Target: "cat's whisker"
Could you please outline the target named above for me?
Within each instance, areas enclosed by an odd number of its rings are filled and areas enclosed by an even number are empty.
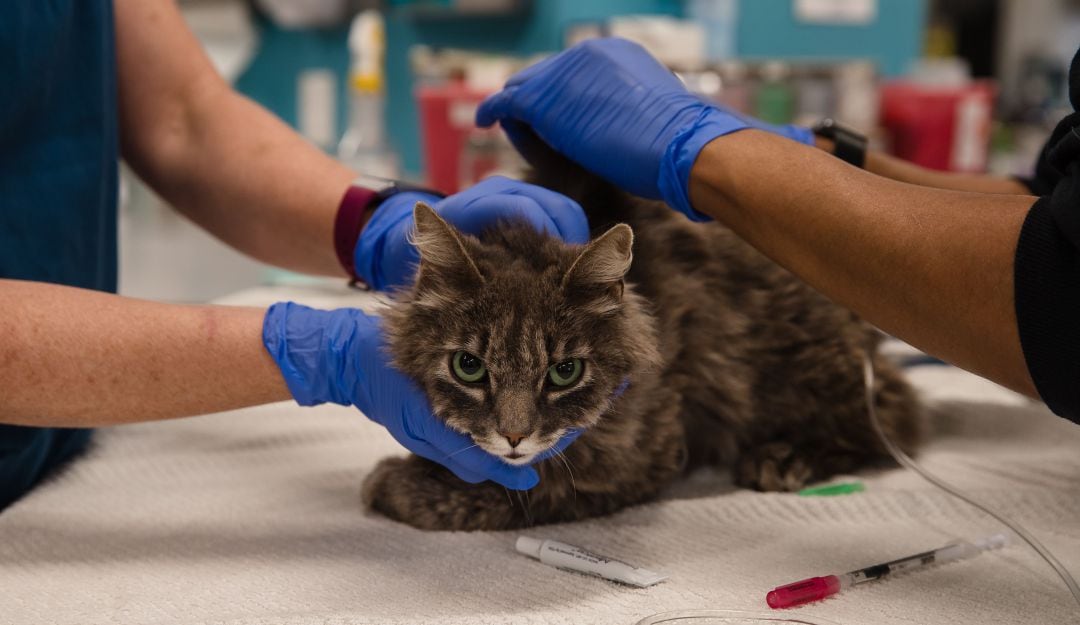
[[[522,507],[526,520],[527,526],[531,526],[534,524],[529,506],[525,503],[528,501],[528,491],[515,491],[519,503]],[[525,492],[525,501],[522,500],[522,493]]]
[[[567,471],[571,481],[575,504],[576,502],[577,492],[575,476],[571,469],[571,465],[568,459],[562,451],[556,451],[555,456],[560,460]]]
[[[478,446],[478,444],[473,444],[468,446],[454,452],[448,455],[447,458],[450,458],[458,454]]]

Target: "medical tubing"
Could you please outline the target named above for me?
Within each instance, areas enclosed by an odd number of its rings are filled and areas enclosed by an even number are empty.
[[[739,610],[719,609],[704,609],[702,610],[680,610],[664,612],[651,615],[638,621],[633,625],[661,625],[665,623],[673,623],[681,621],[698,621],[707,620],[710,624],[719,621],[730,622],[737,625],[747,623],[748,621],[761,622],[792,623],[798,625],[839,625],[834,621],[818,616],[809,617],[787,616],[781,616],[774,613],[751,612]]]
[[[874,372],[871,357],[873,350],[869,348],[865,353],[863,363],[866,404],[871,424],[878,436],[889,452],[899,464],[915,472],[930,483],[986,513],[1006,526],[1031,546],[1056,572],[1065,584],[1076,603],[1080,606],[1080,587],[1069,572],[1048,549],[1047,549],[1023,526],[975,499],[927,471],[890,440],[883,429],[876,412],[873,387],[874,383]]]

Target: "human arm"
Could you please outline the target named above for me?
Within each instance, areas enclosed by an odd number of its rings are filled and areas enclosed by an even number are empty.
[[[868,150],[864,170],[896,181],[940,189],[992,194],[1031,195],[1030,189],[1017,180],[1009,177],[978,174],[955,173],[932,170],[875,150]],[[815,137],[814,145],[820,149],[831,154],[834,148],[833,141],[822,137]]]
[[[0,422],[34,426],[87,427],[182,417],[289,399],[290,395],[277,368],[260,341],[264,311],[251,308],[212,306],[182,306],[150,302],[69,287],[0,279]]]
[[[263,108],[232,90],[218,75],[183,20],[173,0],[115,0],[121,146],[124,157],[141,177],[182,213],[223,241],[260,260],[298,271],[327,275],[345,275],[333,247],[333,223],[340,200],[356,174],[314,147]]]
[[[870,172],[896,181],[934,188],[982,193],[1032,195],[1027,186],[1014,178],[992,175],[946,172],[929,169],[876,150],[867,150],[862,168]],[[738,119],[749,127],[761,130],[805,144],[814,146],[830,154],[834,154],[835,144],[833,140],[814,133],[810,128],[793,125],[774,125],[731,110],[718,103],[709,103],[712,108]]]

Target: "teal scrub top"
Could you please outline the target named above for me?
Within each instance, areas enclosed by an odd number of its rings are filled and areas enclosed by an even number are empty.
[[[117,97],[112,6],[111,0],[3,0],[0,4],[0,128],[0,277],[50,282],[113,292],[117,287],[117,186],[118,182]]]
[[[0,278],[40,281],[114,292],[117,284],[117,197],[118,171],[117,92],[112,0],[1,0],[0,5]],[[0,426],[0,510],[30,488],[53,468],[80,450],[86,443],[90,431]]]

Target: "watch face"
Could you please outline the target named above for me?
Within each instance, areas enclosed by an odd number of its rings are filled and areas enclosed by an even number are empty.
[[[837,128],[836,121],[830,118],[825,118],[817,123],[811,130],[817,135],[829,139],[834,138]]]
[[[397,185],[397,181],[389,179],[364,174],[360,174],[352,183],[353,186],[357,186],[372,190],[378,194],[391,189]]]

